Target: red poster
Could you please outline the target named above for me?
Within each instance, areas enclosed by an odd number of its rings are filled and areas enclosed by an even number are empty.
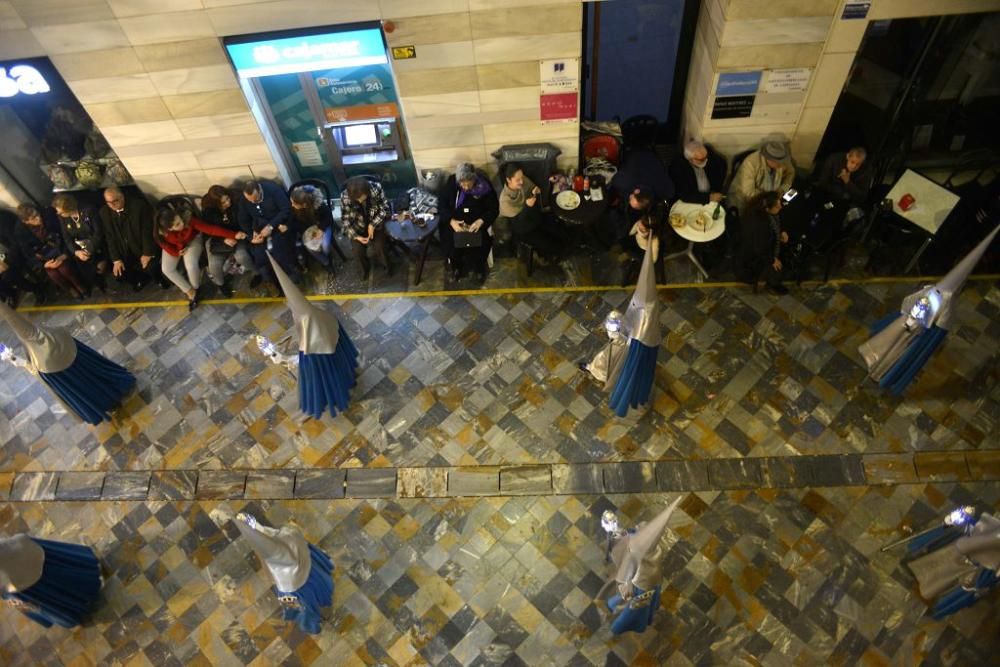
[[[578,92],[570,92],[568,93],[546,94],[540,95],[540,117],[541,121],[565,121],[578,119]]]

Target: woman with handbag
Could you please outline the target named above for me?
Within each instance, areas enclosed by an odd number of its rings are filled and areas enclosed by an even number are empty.
[[[480,284],[486,281],[487,261],[492,245],[490,230],[499,213],[499,200],[496,192],[485,175],[477,171],[471,163],[461,163],[457,166],[455,174],[449,177],[440,204],[440,219],[444,222],[439,227],[442,243],[449,259],[452,280],[458,280],[466,275],[470,266]]]
[[[59,193],[53,198],[52,205],[59,217],[61,230],[65,246],[72,255],[78,270],[89,290],[96,286],[104,291],[106,287],[105,276],[109,267],[100,220],[93,209],[80,207],[75,197],[65,193]]]

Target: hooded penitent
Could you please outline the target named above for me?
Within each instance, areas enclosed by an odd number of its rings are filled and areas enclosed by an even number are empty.
[[[65,370],[74,363],[77,353],[77,347],[71,335],[63,329],[47,329],[36,326],[26,318],[12,309],[5,303],[0,300],[0,317],[7,323],[24,346],[31,364],[31,371],[43,373],[56,373]]]
[[[620,595],[626,599],[632,596],[634,587],[648,592],[659,585],[662,580],[662,555],[660,544],[670,518],[684,496],[680,496],[652,520],[639,526],[634,533],[626,533],[616,544],[612,552],[612,558],[617,566],[616,579]]]
[[[627,353],[621,356],[608,374],[607,386],[612,387],[609,403],[611,408],[620,416],[624,416],[630,407],[635,408],[649,401],[661,339],[659,297],[655,280],[655,259],[651,249],[655,244],[651,243],[647,246],[637,285],[623,318],[623,326],[630,339]]]
[[[1000,224],[936,284],[927,286],[903,299],[900,311],[876,324],[877,332],[858,348],[873,379],[899,393],[906,387],[943,339],[950,326],[954,311],[953,299],[957,297],[969,276],[1000,229]]]
[[[239,530],[252,546],[255,552],[270,573],[278,591],[291,593],[301,588],[309,577],[311,565],[309,545],[299,529],[287,526],[277,529],[261,525],[252,516],[239,514],[235,522]]]
[[[16,590],[24,590],[35,584],[42,577],[44,560],[44,550],[26,534],[20,534],[12,537],[0,538],[0,590],[7,590],[10,585]]]
[[[299,350],[306,354],[332,354],[336,349],[339,339],[339,322],[334,315],[310,303],[273,258],[268,256],[285,296],[287,304],[292,313],[299,342]]]

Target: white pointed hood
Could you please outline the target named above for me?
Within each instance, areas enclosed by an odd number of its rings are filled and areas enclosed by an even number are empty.
[[[613,551],[613,558],[618,566],[616,577],[619,586],[631,591],[632,585],[637,585],[645,591],[658,584],[662,577],[659,560],[648,558],[658,553],[658,547],[672,514],[684,496],[680,495],[677,499],[650,521],[643,524],[633,533],[626,534],[616,545]]]
[[[45,373],[55,373],[65,370],[76,360],[76,345],[71,335],[63,329],[48,329],[37,326],[0,300],[0,318],[6,322],[24,346],[35,371]]]
[[[329,354],[335,351],[339,338],[339,322],[334,315],[310,303],[269,253],[269,260],[285,295],[286,302],[292,313],[298,337],[299,350],[306,354]]]
[[[659,347],[661,340],[661,333],[659,320],[660,312],[660,305],[659,296],[655,280],[655,258],[652,251],[654,245],[651,241],[647,246],[638,280],[637,285],[623,319],[630,338],[636,339],[648,347]]]
[[[285,593],[293,592],[303,586],[308,578],[311,568],[311,558],[307,542],[301,532],[297,528],[286,526],[280,529],[264,526],[257,522],[252,528],[238,516],[233,520],[243,536],[252,546],[256,554],[267,568],[278,590]]]
[[[950,321],[953,309],[952,304],[953,298],[959,294],[968,278],[979,262],[1000,229],[998,224],[983,240],[930,289],[936,289],[942,296],[941,310],[937,317],[936,324],[945,329]],[[913,304],[908,302],[910,298],[903,302],[903,314],[908,313]]]

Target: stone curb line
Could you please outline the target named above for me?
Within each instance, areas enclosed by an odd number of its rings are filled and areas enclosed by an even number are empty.
[[[356,468],[252,470],[208,470],[0,472],[0,501],[196,500],[384,498],[414,498],[667,492],[745,489],[888,485],[948,481],[1000,481],[1000,450],[977,451],[855,454],[598,463],[455,467]]]

